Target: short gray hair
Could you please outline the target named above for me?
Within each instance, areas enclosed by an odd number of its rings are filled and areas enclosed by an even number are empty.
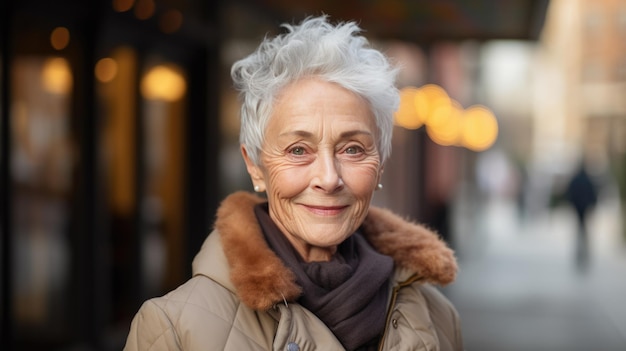
[[[288,31],[273,38],[265,38],[255,52],[233,64],[231,71],[234,87],[240,92],[241,104],[241,118],[240,143],[244,145],[252,161],[258,165],[265,129],[272,112],[273,103],[283,87],[302,78],[312,76],[337,84],[365,99],[369,104],[379,130],[378,145],[381,156],[381,163],[385,161],[391,153],[391,142],[393,127],[393,115],[399,104],[399,93],[395,83],[397,71],[381,52],[371,47],[366,38],[360,35],[361,30],[355,22],[341,22],[335,25],[329,23],[327,15],[316,17],[307,17],[298,25],[282,24]]]

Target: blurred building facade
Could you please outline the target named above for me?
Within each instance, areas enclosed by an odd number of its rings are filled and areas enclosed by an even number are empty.
[[[624,197],[625,182],[626,142],[626,72],[626,2],[617,0],[586,1],[582,0],[569,1],[553,0],[547,13],[546,24],[532,62],[534,69],[532,88],[532,144],[530,148],[529,169],[540,177],[551,178],[552,191],[560,191],[567,179],[583,161],[593,174],[614,179],[619,185],[622,201]]]
[[[219,3],[198,1],[43,1],[2,1],[1,17],[2,106],[2,312],[2,348],[7,350],[54,349],[121,349],[130,318],[143,300],[176,286],[189,275],[189,263],[209,229],[219,193],[216,171],[220,134],[216,116],[219,104]]]

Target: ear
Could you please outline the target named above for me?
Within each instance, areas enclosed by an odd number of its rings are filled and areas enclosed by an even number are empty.
[[[255,164],[254,163],[249,156],[247,151],[244,145],[240,145],[240,149],[248,172],[251,178],[254,187],[256,192],[261,192],[265,191],[266,187],[264,178],[263,173],[260,167]]]

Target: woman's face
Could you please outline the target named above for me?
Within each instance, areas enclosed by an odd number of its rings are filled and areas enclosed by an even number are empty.
[[[273,107],[273,113],[266,128],[259,166],[252,164],[242,148],[246,163],[254,184],[267,193],[270,216],[306,261],[329,260],[339,244],[352,234],[365,218],[382,170],[379,152],[377,146],[378,130],[373,116],[366,101],[338,85],[313,78],[309,78],[289,85],[282,92]]]

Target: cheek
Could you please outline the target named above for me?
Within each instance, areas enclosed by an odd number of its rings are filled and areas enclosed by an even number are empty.
[[[380,162],[373,161],[355,166],[344,167],[344,182],[348,183],[353,190],[358,193],[354,195],[369,197],[373,192],[377,183],[380,170]]]
[[[269,162],[266,167],[266,179],[269,181],[267,185],[274,198],[287,198],[292,197],[300,193],[308,184],[306,181],[306,177],[303,169],[291,166],[287,166],[279,162],[274,163]]]

